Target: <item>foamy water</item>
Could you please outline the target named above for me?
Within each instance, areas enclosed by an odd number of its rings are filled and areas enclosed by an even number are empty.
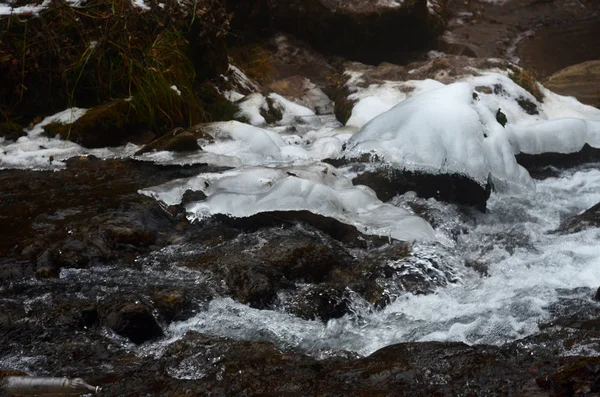
[[[587,299],[590,291],[579,287],[597,288],[600,284],[600,229],[592,228],[575,234],[561,235],[551,233],[564,218],[581,212],[600,201],[600,169],[589,168],[576,171],[568,171],[559,177],[537,182],[537,191],[515,196],[491,196],[488,214],[476,215],[465,222],[453,217],[444,221],[463,228],[467,232],[455,237],[448,235],[448,227],[438,228],[438,235],[445,245],[442,255],[454,255],[456,260],[475,259],[487,265],[487,277],[466,268],[456,270],[461,274],[460,281],[438,289],[434,294],[414,296],[409,294],[401,297],[381,311],[376,311],[360,300],[354,301],[354,312],[324,324],[317,321],[306,321],[283,312],[268,310],[256,310],[227,298],[213,300],[206,311],[184,322],[171,324],[168,341],[176,340],[189,330],[237,339],[269,341],[285,349],[296,349],[318,355],[334,350],[348,350],[364,355],[391,344],[408,341],[460,341],[472,344],[479,343],[500,344],[527,336],[538,331],[538,324],[550,318],[550,307],[564,297]],[[451,214],[454,209],[448,205],[436,203],[441,212]],[[436,249],[431,244],[422,249]]]

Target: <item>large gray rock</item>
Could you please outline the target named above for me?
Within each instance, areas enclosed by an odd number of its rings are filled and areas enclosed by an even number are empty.
[[[600,108],[600,60],[594,60],[570,66],[557,72],[546,79],[544,85],[549,89],[561,95],[573,96],[583,103]]]

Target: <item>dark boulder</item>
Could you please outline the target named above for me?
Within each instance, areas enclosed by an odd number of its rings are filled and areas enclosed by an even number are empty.
[[[319,320],[326,322],[332,319],[342,317],[350,311],[351,295],[350,290],[338,284],[329,283],[327,284],[321,284],[310,287],[304,292],[297,297],[295,301],[285,306],[286,310],[301,318],[309,320]]]
[[[197,395],[206,393],[209,389],[211,395],[305,395],[314,390],[317,376],[322,367],[316,359],[296,353],[285,353],[268,343],[232,340],[204,335],[194,332],[188,332],[182,339],[169,346],[165,354],[166,360],[166,372],[171,378],[189,380],[188,391],[181,394]]]
[[[420,198],[433,198],[437,200],[474,207],[484,213],[486,209],[486,203],[491,193],[491,185],[482,186],[466,176],[454,174],[432,174],[387,168],[380,168],[375,171],[368,171],[360,173],[352,182],[356,185],[365,185],[374,190],[380,200],[387,201],[395,196],[411,191],[415,191]]]
[[[578,152],[570,153],[555,153],[551,152],[539,154],[532,154],[520,153],[515,156],[518,163],[525,168],[526,168],[532,177],[538,179],[542,179],[555,176],[559,174],[560,170],[575,167],[583,164],[596,162],[600,161],[600,148],[594,148],[586,143]]]
[[[153,339],[163,336],[163,331],[148,308],[142,304],[130,302],[118,304],[111,307],[105,319],[106,326],[113,330],[116,333],[127,338],[132,342],[136,344],[140,344]]]

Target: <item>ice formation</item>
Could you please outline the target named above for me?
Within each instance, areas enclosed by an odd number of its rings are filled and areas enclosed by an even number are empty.
[[[306,124],[320,125],[320,120],[316,114],[310,109],[290,101],[278,94],[272,93],[265,97],[259,93],[254,93],[247,96],[239,101],[240,111],[237,117],[244,117],[248,119],[250,124],[257,126],[263,126],[268,124],[263,114],[273,111],[281,113],[281,118],[275,122],[279,125]]]
[[[600,111],[546,91],[547,100],[541,105],[532,95],[503,75],[491,73],[486,75],[468,78],[469,82],[461,82],[444,85],[438,82],[438,88],[426,90],[405,100],[367,123],[361,130],[348,141],[346,153],[347,157],[355,158],[365,153],[374,154],[395,167],[432,173],[463,174],[483,185],[491,178],[500,186],[512,185],[531,186],[532,182],[527,171],[516,163],[515,154],[522,153],[538,154],[548,152],[570,153],[579,151],[586,143],[593,147],[600,147]],[[540,109],[535,114],[528,114],[518,103],[517,99],[529,101]],[[503,87],[496,93],[477,93],[474,87],[492,85]],[[499,109],[507,115],[508,123],[504,127],[495,119]],[[360,111],[368,96],[354,107]]]
[[[186,208],[189,220],[203,219],[220,213],[234,217],[246,217],[261,213],[276,211],[309,211],[316,214],[333,218],[343,223],[354,226],[363,233],[382,236],[403,240],[430,239],[434,237],[433,229],[426,221],[390,204],[382,203],[371,189],[363,186],[353,186],[351,180],[338,175],[334,167],[323,163],[313,163],[312,165],[283,167],[244,167],[220,173],[202,174],[186,181],[181,181],[139,191],[169,205],[178,204],[184,192],[189,189],[203,192],[208,196],[205,200],[189,204]]]

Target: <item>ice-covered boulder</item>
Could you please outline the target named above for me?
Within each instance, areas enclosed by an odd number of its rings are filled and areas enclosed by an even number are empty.
[[[346,87],[354,91],[349,97],[355,101],[347,125],[362,129],[348,141],[344,155],[345,161],[363,161],[366,156],[377,161],[375,166],[371,165],[354,182],[369,185],[376,190],[381,199],[412,190],[423,196],[472,205],[484,210],[491,185],[498,189],[531,187],[533,183],[526,169],[517,163],[515,156],[520,153],[535,155],[546,153],[580,153],[584,147],[600,148],[600,110],[581,104],[572,98],[563,97],[546,90],[520,68],[496,60],[470,61],[460,57],[448,57],[432,61],[410,70],[392,65],[384,65],[374,68],[354,64],[352,71],[347,73]],[[405,78],[409,76],[426,80],[391,81],[385,78]],[[484,71],[474,66],[489,68]]]
[[[179,204],[186,190],[201,191],[206,195],[206,199],[186,205],[188,219],[193,220],[205,219],[219,214],[237,218],[249,217],[257,214],[281,211],[308,211],[314,214],[332,218],[342,223],[354,226],[362,233],[387,237],[400,240],[428,239],[433,237],[433,229],[426,221],[390,204],[380,202],[372,190],[364,186],[353,186],[351,180],[340,175],[334,167],[323,163],[313,163],[313,165],[281,167],[244,167],[220,173],[202,174],[185,182],[181,181],[140,191],[169,205]]]

